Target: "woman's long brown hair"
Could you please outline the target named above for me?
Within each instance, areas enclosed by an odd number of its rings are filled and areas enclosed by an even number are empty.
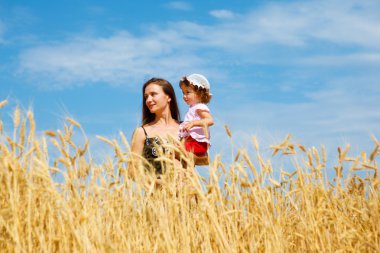
[[[143,86],[142,91],[142,98],[143,96],[142,103],[142,125],[144,125],[154,121],[155,117],[155,114],[150,112],[146,104],[146,99],[144,96],[145,90],[148,85],[153,83],[157,85],[161,86],[165,94],[169,96],[171,98],[170,105],[170,110],[172,118],[178,122],[180,121],[180,114],[176,98],[175,92],[171,83],[164,79],[160,78],[152,78],[146,82]]]

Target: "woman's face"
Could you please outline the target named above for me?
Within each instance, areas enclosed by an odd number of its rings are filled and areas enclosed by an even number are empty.
[[[163,90],[162,87],[154,83],[152,83],[147,86],[146,87],[144,93],[145,103],[151,113],[156,113],[164,110],[168,107],[170,108],[169,106],[171,99]]]

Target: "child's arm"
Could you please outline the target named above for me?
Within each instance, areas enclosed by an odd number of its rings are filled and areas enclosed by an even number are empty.
[[[190,122],[186,122],[183,126],[183,130],[189,131],[188,130],[195,126],[204,127],[208,127],[213,125],[214,124],[213,119],[209,111],[205,110],[200,110],[200,109],[196,111],[198,115],[199,115],[201,119],[199,120],[195,120]]]

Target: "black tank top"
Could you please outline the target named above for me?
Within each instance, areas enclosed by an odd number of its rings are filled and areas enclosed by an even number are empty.
[[[156,158],[158,158],[159,153],[165,151],[163,147],[162,146],[161,140],[157,137],[148,137],[147,133],[143,126],[142,127],[146,137],[144,144],[143,151],[143,156],[155,169],[155,173],[157,174],[161,174],[163,173],[163,169],[162,162],[156,160]],[[161,151],[157,150],[161,148]]]

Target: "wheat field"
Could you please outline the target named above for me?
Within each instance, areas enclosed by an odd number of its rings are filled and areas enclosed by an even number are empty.
[[[284,170],[272,166],[272,162],[262,157],[258,140],[251,138],[255,153],[250,155],[243,149],[238,149],[234,154],[234,161],[229,164],[224,164],[220,155],[212,157],[209,169],[209,178],[203,178],[194,171],[193,161],[177,145],[167,144],[181,155],[185,168],[178,168],[170,155],[163,155],[162,160],[168,172],[162,177],[163,184],[157,187],[152,180],[153,176],[146,171],[144,162],[138,169],[140,173],[133,180],[128,173],[128,164],[139,157],[131,154],[129,143],[122,132],[119,140],[97,136],[106,146],[114,151],[114,155],[97,164],[89,153],[90,145],[80,124],[68,117],[60,130],[37,132],[32,111],[23,112],[17,106],[13,113],[12,129],[4,129],[4,122],[0,119],[0,252],[380,252],[379,171],[377,161],[380,150],[379,141],[373,136],[374,145],[371,153],[362,152],[352,157],[348,156],[349,147],[337,148],[338,162],[331,168],[327,166],[325,148],[306,147],[294,142],[289,134],[282,142],[270,146],[274,156],[285,156],[296,160],[292,168]],[[85,140],[82,145],[75,143],[72,137],[75,131],[82,133]],[[334,171],[334,177],[327,177],[327,171]],[[227,134],[232,138],[231,132],[226,126]],[[7,101],[2,101],[0,107],[6,106]]]

